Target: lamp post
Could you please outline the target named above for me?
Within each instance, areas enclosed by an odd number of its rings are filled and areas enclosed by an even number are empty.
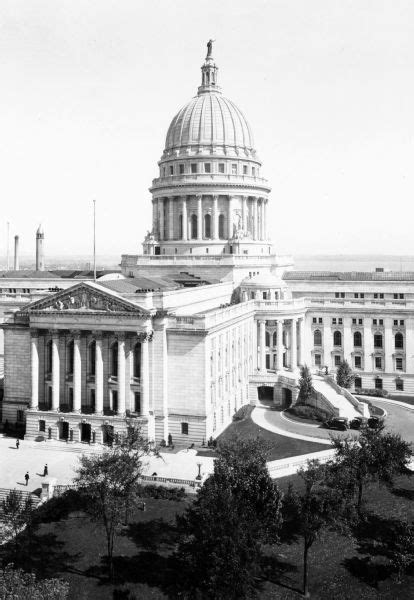
[[[197,463],[198,471],[198,475],[196,476],[196,480],[201,480],[202,478],[201,473],[201,469],[202,463],[198,462],[200,463]]]

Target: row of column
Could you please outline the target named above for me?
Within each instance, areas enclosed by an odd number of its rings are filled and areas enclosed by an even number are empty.
[[[301,363],[303,359],[303,350],[302,346],[304,338],[304,317],[299,318],[285,319],[277,319],[276,324],[277,347],[276,364],[276,370],[279,371],[283,369],[283,329],[285,321],[290,321],[291,324],[290,329],[291,334],[290,345],[290,370],[295,371]],[[261,319],[259,322],[259,354],[258,367],[260,371],[266,372],[266,320]]]
[[[149,408],[149,353],[148,344],[152,334],[144,333],[138,335],[141,341],[141,375],[140,379],[141,397],[141,414],[147,415]],[[95,414],[103,414],[104,383],[103,373],[102,333],[97,331],[94,335],[95,345]],[[81,393],[82,389],[82,366],[80,342],[81,338],[81,331],[72,332],[74,347],[73,374],[73,412],[80,412],[82,403]],[[118,346],[118,376],[117,381],[118,403],[118,415],[124,415],[126,410],[126,399],[125,395],[126,385],[125,375],[126,371],[125,340],[125,334],[117,334]],[[38,409],[39,405],[39,332],[31,329],[31,409]],[[59,331],[52,331],[52,411],[58,411],[60,403],[60,380]]]
[[[178,239],[178,235],[174,235],[174,217],[178,204],[180,212],[178,216],[182,216],[182,225],[181,240],[186,241],[191,238],[191,215],[189,215],[187,195],[178,197],[158,198],[153,199],[154,210],[153,217],[153,230],[158,232],[159,241]],[[251,197],[249,218],[249,196],[241,196],[241,222],[235,226],[246,232],[250,231],[254,240],[267,240],[267,198]],[[208,239],[219,240],[219,218],[220,214],[218,208],[218,195],[212,195],[212,205],[210,209],[210,195],[208,199],[209,207],[203,206],[203,195],[196,195],[196,210],[191,213],[197,215],[197,240],[203,240],[204,215],[208,213],[211,217],[211,234]],[[240,197],[229,196],[226,214],[227,220],[227,232],[223,232],[229,240],[234,236],[234,222],[235,200]]]

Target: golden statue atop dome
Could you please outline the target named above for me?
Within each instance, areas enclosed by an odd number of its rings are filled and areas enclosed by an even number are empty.
[[[212,48],[213,42],[216,40],[210,39],[207,43],[207,52],[206,61],[208,58],[212,58]]]

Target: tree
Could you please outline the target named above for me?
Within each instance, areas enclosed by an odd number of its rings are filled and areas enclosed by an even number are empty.
[[[401,522],[399,529],[391,543],[390,554],[391,562],[397,573],[397,580],[400,584],[403,575],[414,565],[414,524],[409,525],[408,523]]]
[[[6,536],[11,536],[13,539],[15,551],[17,553],[19,544],[18,535],[26,526],[31,525],[32,517],[33,517],[34,505],[32,498],[28,495],[24,500],[22,492],[15,490],[11,490],[4,501],[2,501],[2,508],[5,533]]]
[[[324,529],[330,526],[338,526],[341,516],[346,512],[346,497],[336,488],[330,485],[330,479],[329,466],[320,464],[317,460],[308,461],[307,468],[301,468],[298,472],[304,483],[304,491],[297,491],[290,485],[283,502],[283,515],[285,531],[292,536],[300,536],[303,541],[303,593],[305,597],[309,597],[308,580],[308,559],[309,551]]]
[[[26,573],[20,569],[14,569],[13,564],[9,564],[0,570],[0,595],[1,599],[5,599],[32,600],[64,600],[68,597],[69,587],[68,582],[58,579],[46,579],[37,581],[35,575]]]
[[[411,458],[411,444],[403,440],[399,434],[384,432],[383,425],[377,429],[364,429],[358,439],[351,437],[333,438],[332,442],[336,453],[336,458],[342,473],[347,475],[349,483],[357,497],[356,502],[357,511],[361,514],[364,488],[369,481],[377,481],[387,485],[391,485],[396,474],[404,472]]]
[[[142,473],[143,464],[142,459],[155,451],[150,443],[143,437],[139,427],[129,427],[126,434],[114,437],[113,447],[108,448],[101,454],[80,457],[80,466],[77,470],[77,483],[79,487],[89,497],[88,509],[92,517],[103,524],[106,536],[109,576],[112,581],[114,575],[113,560],[114,542],[120,527],[125,521],[128,515],[129,508],[137,496],[139,479]]]
[[[352,370],[349,364],[346,360],[342,360],[339,364],[336,375],[336,381],[339,386],[348,389],[351,387],[354,379],[354,375]]]
[[[255,594],[263,544],[276,542],[281,521],[280,514],[282,494],[270,477],[266,465],[267,449],[259,439],[244,439],[234,438],[228,442],[219,445],[213,473],[206,481],[200,490],[195,501],[178,520],[180,536],[178,555],[187,567],[186,587],[192,599],[199,597],[215,600],[225,600],[251,598]]]
[[[309,367],[306,364],[301,366],[300,371],[300,376],[298,384],[299,390],[299,399],[305,403],[314,392],[312,377]]]

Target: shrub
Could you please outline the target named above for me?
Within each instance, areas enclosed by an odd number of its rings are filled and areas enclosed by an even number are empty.
[[[390,396],[387,390],[380,389],[364,388],[356,388],[355,390],[355,394],[359,394],[369,396],[386,397]]]
[[[253,406],[249,405],[245,405],[243,406],[237,410],[233,416],[233,421],[239,421],[244,419],[249,416],[252,411]]]
[[[138,493],[141,497],[146,498],[163,499],[175,501],[182,501],[186,497],[186,493],[184,487],[172,487],[153,485],[140,485],[138,489]]]
[[[294,406],[289,408],[285,412],[292,415],[302,418],[313,420],[320,422],[324,422],[332,416],[330,412],[317,407],[306,405],[298,404]]]

